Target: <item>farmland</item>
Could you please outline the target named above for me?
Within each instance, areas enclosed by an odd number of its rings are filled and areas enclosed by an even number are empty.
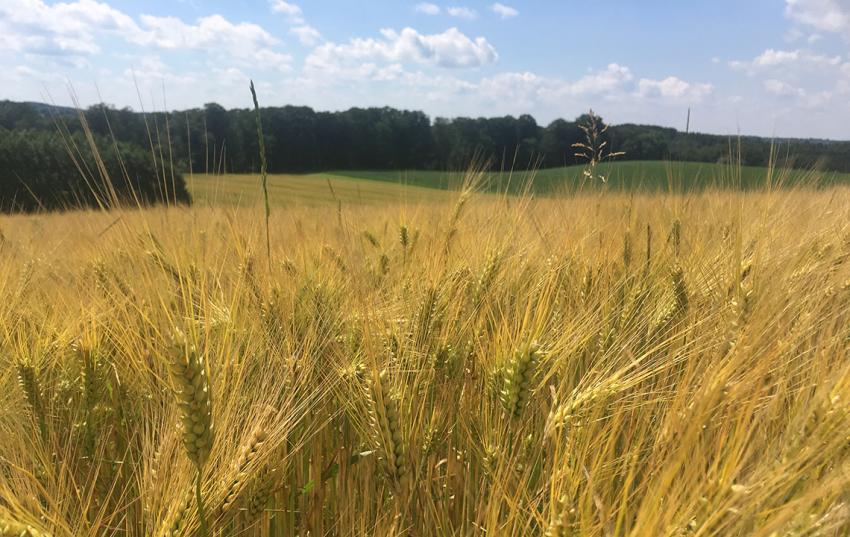
[[[113,0],[0,0],[0,537],[850,537],[850,129],[850,0],[650,2],[383,1],[120,2]]]
[[[340,174],[275,175],[269,176],[269,196],[272,204],[279,207],[304,206],[319,206],[338,202],[357,205],[395,203],[418,200],[447,200],[448,194],[429,186],[407,185],[385,180],[362,179]],[[253,207],[263,202],[259,176],[250,174],[234,175],[211,175],[197,174],[187,180],[187,185],[193,197],[194,203],[203,206],[238,206]]]
[[[607,185],[583,179],[585,167],[581,165],[525,171],[506,171],[487,174],[486,186],[493,190],[515,192],[523,190],[527,181],[532,180],[532,191],[542,193],[570,192],[579,189],[594,189],[603,186],[616,190],[672,190],[676,191],[731,187],[749,189],[765,187],[771,183],[775,186],[818,183],[826,185],[850,183],[850,174],[837,172],[814,173],[810,170],[776,169],[760,166],[747,166],[694,162],[648,161],[617,161],[600,164],[597,171],[607,179]],[[337,171],[334,175],[385,181],[434,188],[456,188],[463,182],[464,174],[455,172],[409,170],[391,171]]]
[[[850,367],[848,363],[850,284],[850,191],[846,187],[627,193],[595,187],[570,196],[551,190],[535,198],[436,188],[437,174],[408,174],[407,187],[391,181],[392,174],[370,174],[370,180],[323,174],[271,177],[268,240],[257,176],[188,178],[195,206],[0,216],[3,358],[0,369],[0,535],[276,535],[844,535],[850,527],[847,510]],[[469,177],[457,183],[486,185],[486,177]]]
[[[802,170],[772,169],[765,167],[743,167],[692,162],[628,161],[600,165],[598,172],[606,177],[606,183],[590,181],[583,177],[585,167],[581,166],[524,171],[483,173],[478,181],[481,191],[519,193],[526,191],[539,195],[555,195],[583,190],[636,191],[695,191],[714,188],[739,187],[747,190],[793,186],[825,186],[850,183],[850,174],[834,172],[814,172]],[[269,176],[270,196],[274,204],[284,206],[303,204],[313,206],[329,203],[362,204],[424,200],[446,200],[445,190],[456,190],[464,185],[465,173],[415,170],[377,171],[342,171],[323,173]],[[206,206],[227,205],[252,206],[261,200],[258,176],[249,174],[233,174],[215,175],[195,174],[186,181],[196,203]]]

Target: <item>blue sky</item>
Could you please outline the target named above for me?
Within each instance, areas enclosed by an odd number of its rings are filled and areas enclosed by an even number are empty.
[[[72,103],[71,89],[82,106],[102,101],[119,106],[160,110],[194,107],[213,101],[232,107],[249,107],[248,78],[254,78],[263,105],[300,104],[324,110],[383,105],[423,110],[432,116],[486,116],[531,113],[544,125],[556,117],[574,118],[591,106],[611,123],[651,123],[683,128],[688,108],[692,109],[692,128],[706,132],[850,139],[850,0],[667,0],[455,1],[252,0],[243,2],[194,0],[137,2],[113,0],[0,0],[0,98]]]

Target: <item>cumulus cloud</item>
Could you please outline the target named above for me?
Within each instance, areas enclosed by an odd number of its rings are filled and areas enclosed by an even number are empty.
[[[322,71],[328,74],[344,72],[354,64],[383,63],[411,63],[448,68],[465,68],[476,67],[495,62],[498,56],[494,47],[483,37],[471,39],[456,28],[451,28],[439,34],[424,35],[412,28],[407,27],[399,32],[391,29],[381,29],[382,39],[353,39],[347,43],[326,43],[315,48],[305,60],[305,69],[312,71]]]
[[[386,41],[358,40],[342,45],[327,43],[317,48],[315,54],[308,58],[305,72],[298,83],[315,88],[314,92],[326,92],[334,96],[335,101],[362,106],[364,99],[374,104],[425,107],[430,113],[445,109],[450,114],[514,114],[533,113],[543,118],[556,114],[577,114],[591,106],[600,106],[604,101],[606,110],[638,111],[707,101],[714,88],[710,84],[692,83],[673,76],[663,80],[637,79],[628,67],[614,63],[572,79],[546,76],[530,71],[507,71],[474,79],[456,71],[439,70],[432,56],[426,62],[415,48],[397,44],[395,38],[405,34],[385,30]]]
[[[470,8],[462,6],[454,6],[452,7],[448,7],[447,11],[451,16],[464,19],[471,20],[476,19],[478,15],[476,11]]]
[[[418,12],[428,15],[438,15],[442,12],[439,6],[432,3],[424,2],[416,5],[414,9]]]
[[[280,13],[286,16],[295,24],[299,24],[303,22],[302,11],[299,5],[281,0],[272,0],[271,5],[272,12]]]
[[[162,17],[143,15],[139,18],[145,30],[137,34],[128,36],[129,40],[138,44],[155,46],[167,49],[205,49],[215,46],[263,46],[276,45],[279,41],[258,25],[250,23],[232,23],[219,14],[199,18],[196,24],[188,24],[175,17]]]
[[[219,14],[199,18],[195,24],[188,24],[175,17],[161,17],[142,15],[140,19],[144,31],[134,36],[128,36],[128,40],[137,44],[148,46],[152,45],[164,49],[196,50],[214,53],[229,57],[245,65],[267,66],[279,70],[290,70],[291,55],[275,51],[274,48],[280,41],[258,25],[251,23],[232,23]]]
[[[623,84],[632,80],[633,76],[629,68],[620,65],[616,63],[608,64],[606,69],[584,76],[570,86],[570,92],[577,95],[596,94],[610,92],[621,87]]]
[[[515,17],[519,15],[519,11],[512,7],[499,3],[495,3],[490,6],[490,8],[493,12],[499,15],[502,19],[506,19]]]
[[[298,26],[290,28],[290,33],[296,35],[301,43],[308,46],[312,46],[320,42],[322,37],[320,31],[309,25],[306,24]]]
[[[142,15],[136,19],[104,3],[93,0],[81,0],[47,5],[43,0],[7,0],[0,3],[0,50],[48,56],[69,55],[80,57],[95,55],[102,52],[99,40],[104,37],[115,37],[133,45],[163,49],[199,50],[248,63],[253,58],[262,58],[266,65],[278,69],[288,69],[292,58],[273,49],[281,43],[259,25],[248,23],[234,23],[219,15],[211,15],[199,18],[195,23],[187,23],[178,18]]]
[[[703,83],[690,83],[674,76],[670,76],[661,80],[656,80],[643,78],[638,83],[638,94],[643,97],[648,97],[652,98],[659,97],[691,102],[700,102],[712,93],[714,89],[711,84]]]
[[[399,79],[406,84],[415,82],[410,91],[416,91],[420,86],[429,88],[428,95],[431,100],[437,100],[436,96],[440,94],[445,102],[462,97],[472,100],[484,110],[499,110],[502,114],[506,109],[519,113],[525,113],[535,110],[553,110],[579,106],[578,110],[587,105],[597,103],[601,100],[636,107],[648,102],[677,104],[684,101],[697,102],[705,100],[713,91],[713,87],[707,84],[690,83],[674,77],[659,81],[643,79],[636,83],[631,70],[627,67],[614,63],[573,80],[543,76],[529,71],[505,72],[482,78],[476,82],[440,76],[438,81],[420,72],[415,77],[403,76]]]
[[[843,32],[846,37],[850,31],[850,1],[846,0],[786,0],[786,16],[793,21],[826,32],[839,33]]]
[[[46,55],[71,54],[84,55],[97,53],[101,50],[94,34],[103,33],[131,36],[138,36],[142,31],[132,18],[107,4],[90,0],[49,5],[41,0],[6,0],[0,3],[0,49]]]

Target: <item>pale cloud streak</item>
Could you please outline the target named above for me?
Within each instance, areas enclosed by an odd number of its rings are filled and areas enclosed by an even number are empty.
[[[670,76],[661,80],[641,79],[638,83],[638,95],[642,97],[655,98],[659,97],[691,103],[700,103],[714,92],[714,85],[706,83],[691,83],[674,76]]]
[[[273,0],[271,3],[271,8],[273,12],[283,14],[289,19],[292,24],[299,24],[303,23],[302,10],[297,4],[291,3],[281,0]]]
[[[768,79],[763,82],[763,86],[766,91],[771,94],[781,96],[805,97],[806,93],[804,89],[794,87],[783,81],[775,79]]]
[[[433,16],[441,14],[441,9],[438,5],[431,3],[427,2],[423,2],[416,5],[414,9],[416,12],[424,14]]]
[[[475,20],[478,16],[477,12],[473,9],[463,6],[453,6],[446,9],[447,13],[453,17],[470,20]]]
[[[306,24],[298,26],[290,28],[290,33],[294,34],[303,45],[310,46],[315,45],[321,41],[322,37],[320,31],[309,25]]]
[[[519,11],[513,7],[502,4],[497,2],[491,5],[490,8],[493,12],[500,16],[503,19],[507,19],[516,17],[519,15]]]
[[[729,66],[734,69],[755,73],[759,71],[777,68],[787,68],[791,67],[804,68],[826,68],[839,66],[843,59],[839,56],[828,56],[798,49],[790,51],[771,49],[767,49],[751,60],[734,60],[729,62]]]

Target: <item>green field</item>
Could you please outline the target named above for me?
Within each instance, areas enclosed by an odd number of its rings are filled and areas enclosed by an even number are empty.
[[[421,170],[398,171],[337,171],[313,174],[274,174],[269,176],[269,191],[272,204],[277,206],[297,204],[310,206],[334,202],[363,205],[409,200],[441,200],[445,195],[444,191],[458,188],[464,181],[465,173]],[[606,178],[607,188],[615,190],[685,190],[739,186],[745,189],[760,188],[769,182],[776,187],[803,184],[821,186],[838,183],[850,183],[850,174],[781,169],[771,170],[764,167],[736,167],[718,164],[690,162],[630,161],[600,165],[596,171]],[[536,194],[547,194],[599,187],[603,183],[598,179],[592,181],[583,178],[584,166],[573,166],[534,171],[492,172],[483,174],[480,190],[518,192],[527,187]],[[262,199],[259,176],[246,174],[206,175],[197,174],[188,178],[188,186],[196,203],[204,205],[231,205],[252,206]]]
[[[598,172],[605,176],[610,188],[627,190],[636,188],[653,190],[664,189],[685,189],[740,185],[743,189],[764,186],[769,176],[773,184],[784,184],[815,183],[819,184],[850,183],[850,175],[832,172],[818,173],[801,170],[769,170],[764,167],[744,166],[740,167],[720,164],[691,162],[643,161],[626,161],[599,165]],[[532,181],[533,191],[540,193],[589,187],[593,184],[581,180],[584,166],[545,169],[534,172],[495,172],[486,175],[488,189],[516,191],[524,187],[528,180]],[[334,171],[334,175],[399,183],[415,186],[446,189],[457,185],[463,180],[463,174],[452,172],[414,170],[410,171]]]

